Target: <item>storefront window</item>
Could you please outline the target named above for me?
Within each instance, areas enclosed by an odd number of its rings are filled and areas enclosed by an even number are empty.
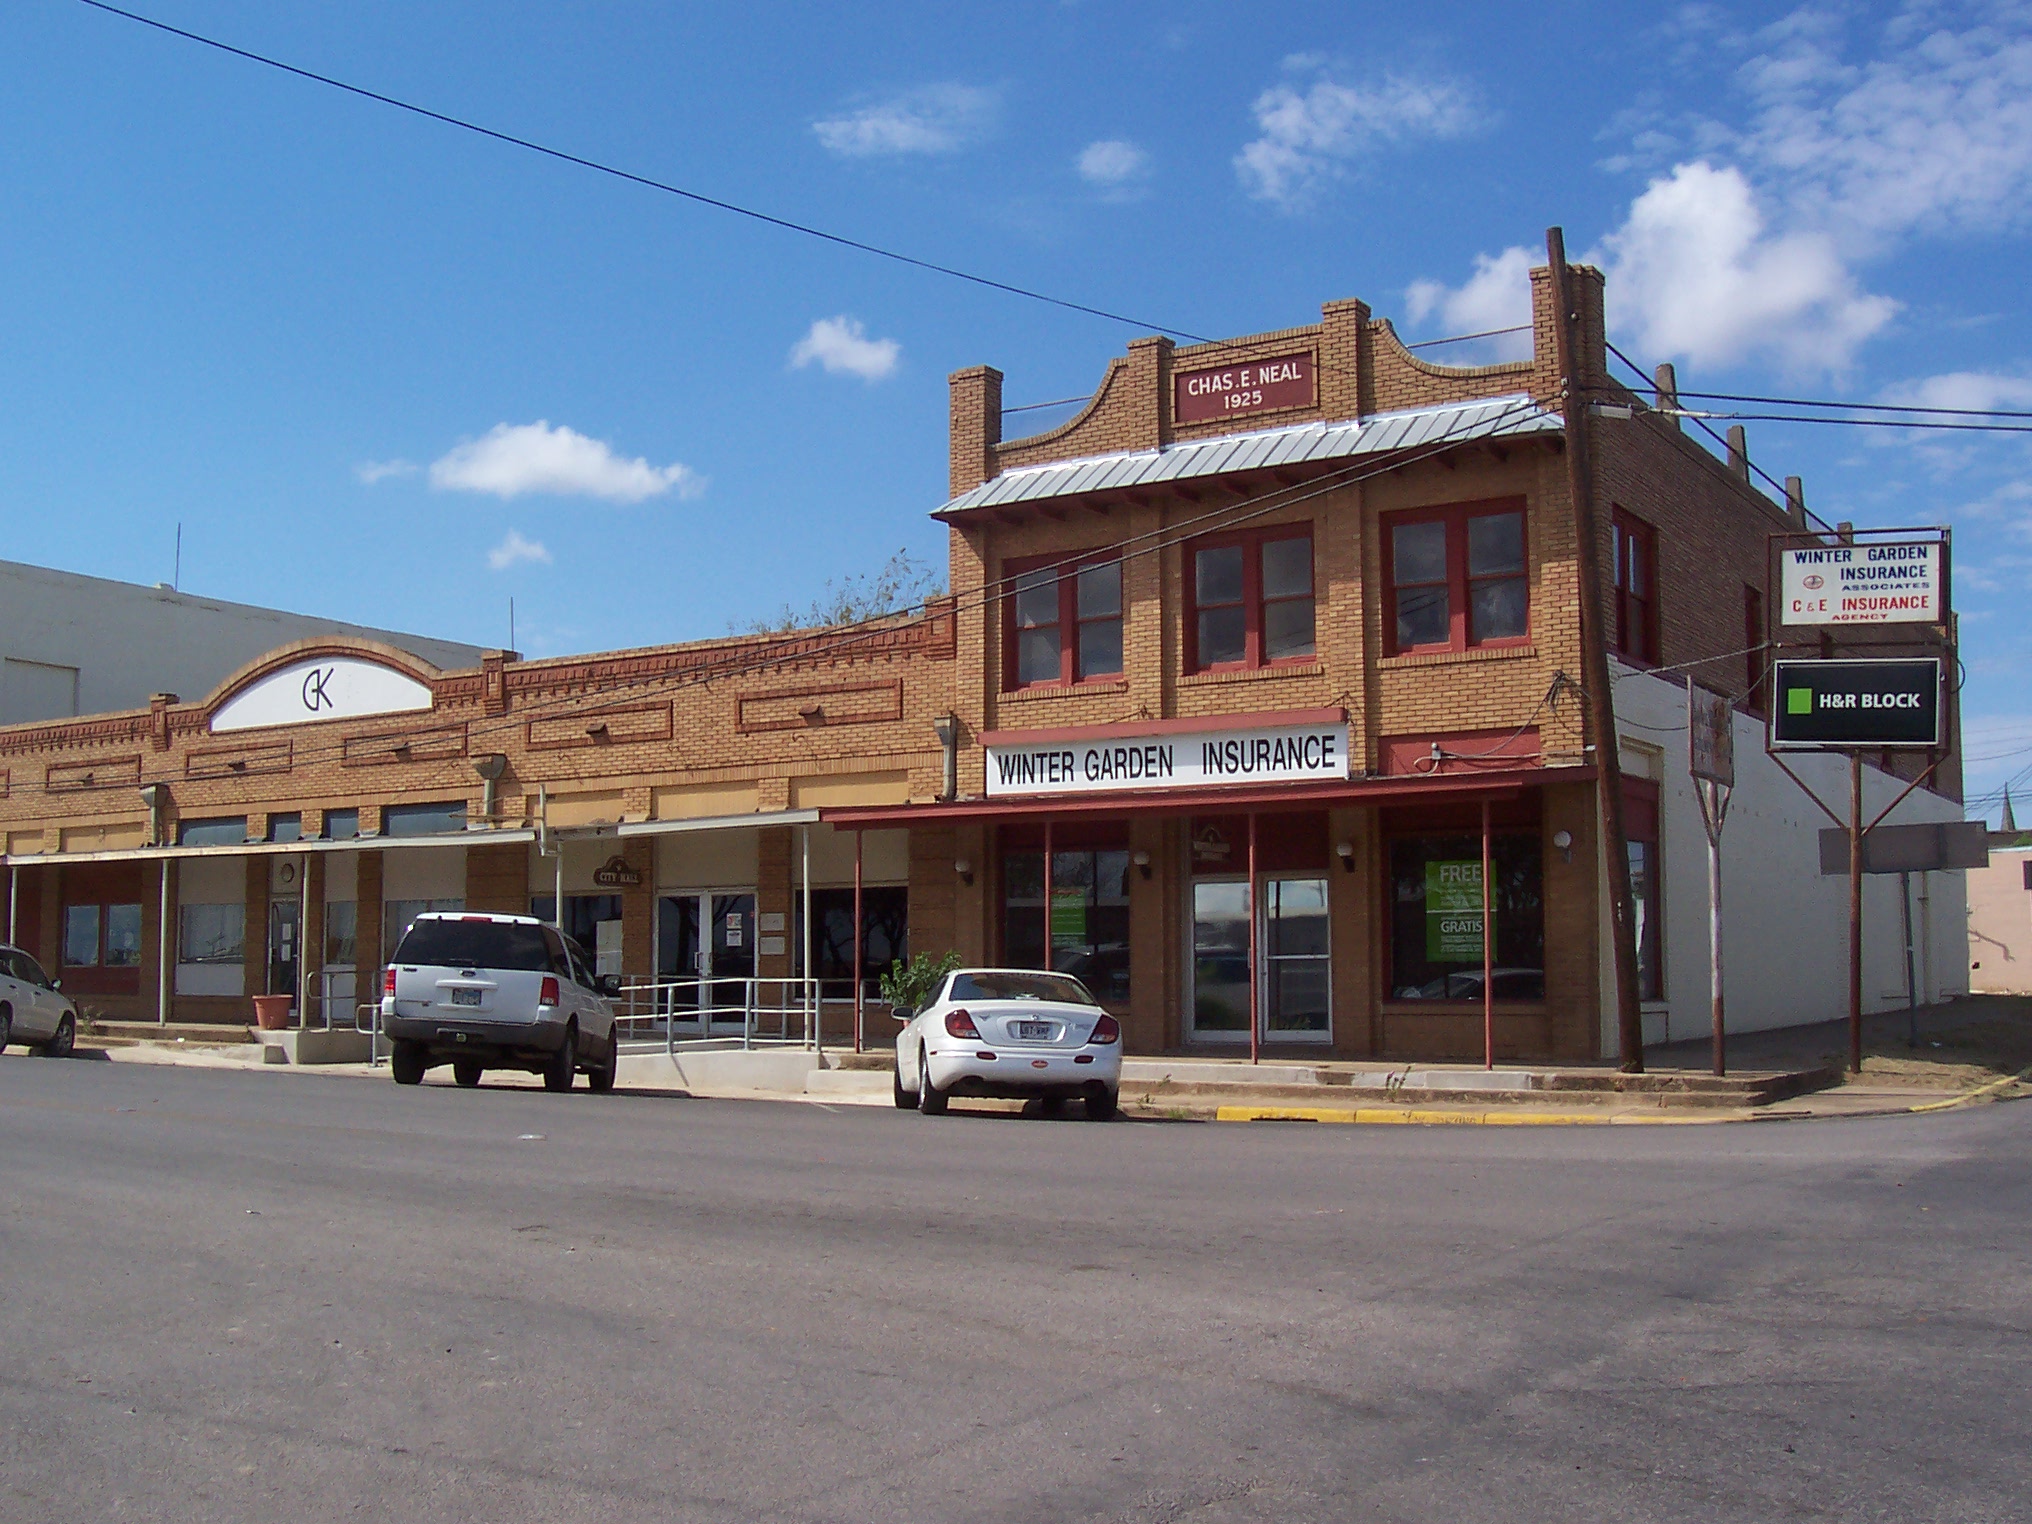
[[[101,912],[98,905],[72,905],[65,909],[63,960],[65,967],[92,967],[99,965]]]
[[[332,901],[325,905],[325,963],[329,965],[350,966],[356,961],[357,935],[357,903],[353,901]]]
[[[1051,957],[1047,966],[1044,954],[1045,924],[1042,851],[1010,853],[1004,859],[1004,948],[1011,967],[1051,968],[1078,977],[1101,1001],[1112,1004],[1126,1003],[1130,989],[1129,918],[1130,854],[1125,850],[1060,850],[1053,853],[1053,887],[1050,910]]]
[[[561,925],[561,929],[591,955],[597,974],[622,974],[622,897],[616,894],[566,895],[564,921],[557,923],[554,916],[555,896],[532,897],[530,913],[540,920]]]
[[[185,964],[239,965],[244,958],[246,906],[237,904],[185,904],[179,907],[179,962]]]
[[[1652,780],[1626,776],[1623,780],[1623,814],[1632,892],[1639,998],[1648,1001],[1663,1000],[1663,925],[1660,868],[1660,814],[1658,785]]]
[[[815,889],[811,896],[814,927],[813,954],[823,999],[851,999],[853,994],[853,937],[854,891],[850,888]],[[862,890],[862,963],[864,992],[871,999],[879,995],[879,980],[894,959],[907,958],[908,889],[900,886],[866,887]],[[801,898],[796,904],[792,950],[795,970],[801,975],[803,954]]]
[[[1479,1001],[1483,998],[1481,843],[1479,836],[1403,838],[1391,844],[1392,901],[1390,990],[1392,998]],[[1495,1000],[1542,1000],[1545,994],[1542,855],[1536,834],[1502,833],[1493,836],[1491,885],[1493,990]]]

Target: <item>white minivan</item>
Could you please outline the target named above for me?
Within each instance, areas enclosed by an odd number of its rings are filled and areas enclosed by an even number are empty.
[[[450,1062],[459,1086],[477,1086],[486,1068],[506,1068],[541,1074],[547,1090],[567,1091],[582,1069],[597,1093],[613,1089],[618,1058],[618,1033],[608,996],[618,991],[618,979],[595,975],[581,948],[553,926],[527,916],[470,912],[427,912],[410,924],[384,973],[381,1023],[392,1044],[391,1067],[397,1084],[417,1085],[430,1067]]]

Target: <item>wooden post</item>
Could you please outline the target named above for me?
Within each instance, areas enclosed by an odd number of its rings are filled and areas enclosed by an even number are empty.
[[[1053,935],[1054,856],[1053,847],[1053,823],[1048,817],[1044,824],[1043,876],[1044,936],[1042,969],[1049,971],[1054,968],[1052,939]]]
[[[1247,959],[1249,978],[1248,1014],[1250,1029],[1250,1059],[1252,1064],[1260,1063],[1259,998],[1261,979],[1257,895],[1257,815],[1253,810],[1247,816],[1247,872],[1248,880],[1246,898],[1248,921]]]
[[[1863,775],[1860,749],[1850,752],[1851,772],[1851,812],[1849,830],[1849,1004],[1850,1071],[1860,1075],[1863,1060],[1862,1003],[1862,917]]]
[[[1485,797],[1481,803],[1481,923],[1483,990],[1484,1046],[1485,1069],[1493,1070],[1493,984],[1491,862],[1491,805]]]
[[[854,1011],[854,1050],[857,1055],[864,1051],[863,936],[863,831],[855,829],[856,846],[854,872],[853,926],[853,956],[852,960]]]
[[[1632,892],[1623,815],[1619,748],[1604,623],[1604,584],[1601,573],[1587,434],[1588,400],[1580,375],[1578,321],[1560,227],[1548,228],[1547,242],[1563,398],[1565,460],[1576,529],[1576,567],[1579,585],[1584,686],[1598,778],[1598,799],[1607,869],[1621,1070],[1643,1073],[1643,1034],[1638,992]]]

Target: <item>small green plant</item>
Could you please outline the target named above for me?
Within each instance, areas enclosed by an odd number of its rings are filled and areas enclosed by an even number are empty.
[[[886,1004],[916,1010],[947,975],[961,965],[958,952],[948,952],[934,964],[929,954],[920,953],[906,965],[901,959],[894,960],[889,969],[880,976],[881,997]]]

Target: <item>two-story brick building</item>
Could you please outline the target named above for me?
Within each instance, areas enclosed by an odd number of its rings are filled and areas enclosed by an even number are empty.
[[[1587,717],[1584,637],[1610,645],[1647,1037],[1690,1036],[1707,1003],[1704,940],[1679,925],[1705,898],[1685,771],[1684,674],[1735,695],[1757,840],[1733,867],[1744,1027],[1834,1015],[1839,905],[1812,876],[1812,805],[1770,783],[1757,720],[1768,535],[1807,526],[1683,432],[1660,398],[1616,387],[1605,364],[1599,274],[1575,268],[1580,384],[1609,410],[1589,431],[1601,604],[1586,624],[1548,271],[1537,271],[1533,359],[1464,369],[1419,360],[1359,301],[1328,304],[1318,324],[1205,345],[1133,342],[1076,416],[1046,434],[1004,441],[1000,374],[982,366],[951,378],[950,593],[922,612],[861,626],[530,662],[501,651],[458,673],[364,642],[310,642],[271,653],[198,700],[0,732],[0,778],[13,936],[108,1014],[244,1020],[245,996],[270,989],[346,1010],[417,908],[456,905],[557,915],[600,959],[680,1014],[768,999],[808,966],[825,982],[827,1037],[849,1032],[857,903],[864,970],[904,949],[1078,971],[1123,1019],[1129,1049],[1439,1058],[1481,1055],[1487,1018],[1500,1057],[1586,1059],[1614,1052],[1597,755]],[[1952,765],[1901,809],[1957,817]],[[1937,934],[1961,935],[1944,895]]]

